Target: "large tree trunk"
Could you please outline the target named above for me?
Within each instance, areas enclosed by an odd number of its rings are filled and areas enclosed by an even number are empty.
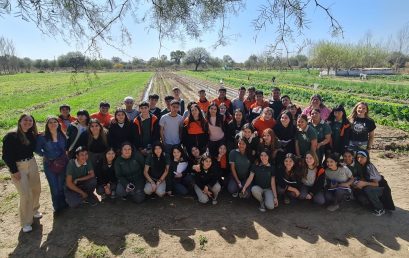
[[[195,63],[195,71],[197,71],[200,64],[201,63]]]

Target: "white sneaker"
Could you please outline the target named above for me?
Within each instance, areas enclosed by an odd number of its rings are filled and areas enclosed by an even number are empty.
[[[212,205],[216,205],[218,203],[216,199],[212,199]]]
[[[23,225],[22,231],[25,233],[31,232],[32,230],[32,226],[30,225],[25,225],[24,227]]]
[[[36,219],[39,219],[43,217],[43,214],[41,212],[37,211],[34,215],[33,217]]]

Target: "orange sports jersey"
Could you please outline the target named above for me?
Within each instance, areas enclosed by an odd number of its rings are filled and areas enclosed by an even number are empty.
[[[254,128],[256,129],[259,137],[261,137],[264,130],[268,128],[272,128],[276,125],[276,121],[272,118],[270,120],[266,121],[261,116],[256,118],[255,118],[252,123]]]
[[[201,110],[205,113],[207,113],[208,109],[209,105],[210,107],[210,103],[206,98],[206,101],[202,102],[201,103],[200,98],[197,102],[198,105]]]
[[[98,120],[103,126],[107,128],[107,126],[108,128],[110,123],[113,118],[113,115],[109,114],[109,113],[105,115],[99,112],[97,113],[91,114],[91,116],[89,117],[93,118],[98,119]]]
[[[217,98],[212,101],[212,102],[216,104],[217,106],[221,106],[219,105],[223,103],[226,105],[227,109],[229,109],[231,105],[231,101],[228,99],[226,97],[224,101],[223,99],[223,101],[218,98]]]
[[[194,135],[201,134],[205,133],[199,121],[195,121],[190,123],[187,129],[188,134]],[[189,118],[186,118],[184,121],[184,125],[187,126],[189,122]]]
[[[247,110],[250,110],[251,106],[256,102],[255,98],[253,101],[251,101],[247,99],[245,101],[244,99],[244,104]]]

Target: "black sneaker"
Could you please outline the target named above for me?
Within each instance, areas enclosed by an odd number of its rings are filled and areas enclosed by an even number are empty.
[[[385,210],[383,209],[378,209],[380,210],[375,209],[373,212],[374,215],[380,217],[378,216],[383,216],[381,215],[385,214]]]

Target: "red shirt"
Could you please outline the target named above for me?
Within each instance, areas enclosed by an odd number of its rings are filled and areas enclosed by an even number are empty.
[[[223,100],[221,100],[218,98],[215,99],[211,102],[215,103],[219,108],[220,104],[224,103],[226,105],[227,109],[229,109],[231,105],[232,104],[230,100],[226,98]]]
[[[260,116],[255,119],[254,119],[252,123],[254,128],[257,130],[259,138],[260,137],[262,137],[262,134],[265,129],[270,128],[272,129],[276,124],[276,122],[273,117],[270,120],[266,121]]]
[[[207,113],[208,109],[209,105],[210,107],[210,103],[206,98],[206,101],[202,102],[201,102],[200,98],[197,102],[198,105],[201,110],[205,113]]]
[[[257,101],[255,99],[251,101],[249,99],[245,99],[247,100],[244,100],[244,104],[247,110],[250,110],[251,105],[252,105]]]
[[[110,123],[113,118],[113,115],[109,114],[109,113],[104,115],[100,112],[96,113],[92,113],[90,117],[93,118],[98,119],[99,122],[106,128],[108,128]]]

